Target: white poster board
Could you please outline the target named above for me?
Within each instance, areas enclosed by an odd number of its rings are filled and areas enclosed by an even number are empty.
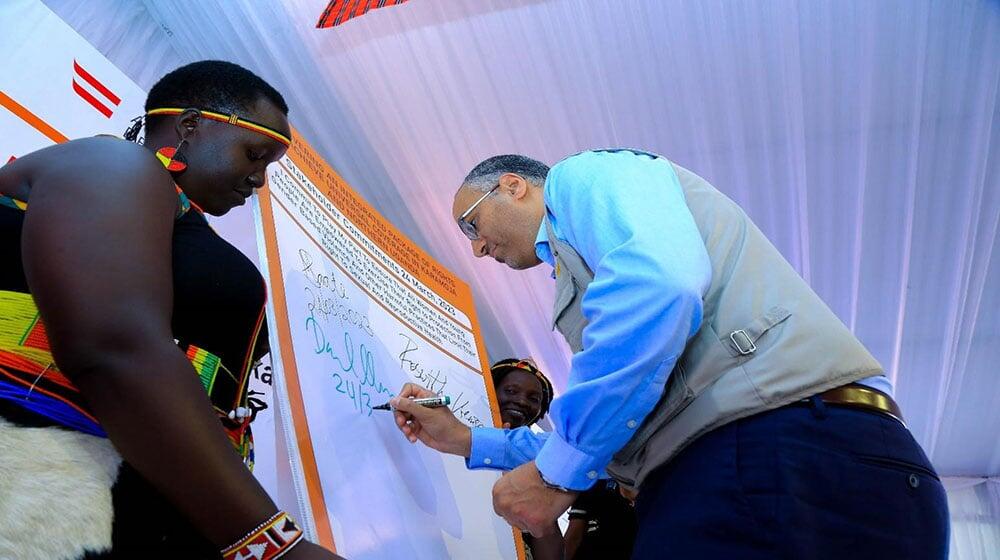
[[[468,287],[411,243],[361,199],[296,135],[288,155],[269,171],[268,188],[260,194],[260,215],[271,287],[272,348],[279,402],[288,404],[282,416],[288,426],[302,509],[311,513],[310,526],[322,544],[334,544],[338,552],[353,560],[396,558],[438,560],[442,558],[511,559],[521,556],[520,536],[493,512],[491,490],[498,473],[467,470],[463,460],[408,443],[395,426],[391,413],[371,409],[387,401],[407,380],[416,382],[452,399],[452,411],[468,425],[494,425],[492,382],[484,376],[483,348]]]

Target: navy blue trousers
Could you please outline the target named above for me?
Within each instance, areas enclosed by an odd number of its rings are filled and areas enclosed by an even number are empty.
[[[738,559],[923,560],[948,558],[949,522],[945,492],[931,464],[908,430],[896,421],[881,414],[826,405],[814,398],[807,404],[789,406],[736,421],[699,438],[672,461],[652,474],[643,486],[636,505],[639,529],[632,560],[673,559]]]

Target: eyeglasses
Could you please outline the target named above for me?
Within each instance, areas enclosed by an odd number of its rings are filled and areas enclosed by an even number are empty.
[[[474,222],[468,222],[466,219],[476,207],[499,188],[500,184],[499,183],[488,191],[467,209],[457,220],[457,222],[461,230],[469,240],[477,240],[480,238]]]

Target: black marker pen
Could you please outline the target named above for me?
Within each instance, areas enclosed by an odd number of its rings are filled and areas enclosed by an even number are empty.
[[[451,401],[449,396],[445,396],[441,397],[424,398],[416,399],[412,399],[413,403],[429,408],[435,408],[449,405]],[[372,407],[373,410],[393,410],[389,402],[384,403],[384,404]]]

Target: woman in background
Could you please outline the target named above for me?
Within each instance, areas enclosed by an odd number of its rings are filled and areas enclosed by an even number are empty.
[[[277,508],[251,474],[252,452],[246,395],[248,371],[265,346],[263,279],[251,262],[212,231],[202,213],[221,215],[241,204],[264,184],[266,166],[283,156],[291,140],[286,105],[280,94],[253,73],[232,63],[203,60],[166,74],[150,91],[146,104],[146,137],[140,144],[106,137],[81,139],[33,152],[0,169],[0,429],[0,557],[55,560],[86,558],[243,558],[330,559],[339,557],[303,540],[295,522]],[[141,122],[125,136],[136,141]]]
[[[530,360],[506,359],[497,362],[490,367],[503,429],[515,429],[532,425],[546,415],[553,398],[553,389],[551,383]],[[560,560],[564,558],[564,542],[561,530],[556,527],[545,537],[537,538],[526,532],[522,533],[526,548],[526,560]]]
[[[551,536],[536,538],[524,533],[525,542],[529,544],[534,560],[546,560],[564,558],[568,560],[589,560],[598,559],[613,560],[630,558],[637,528],[635,513],[632,503],[621,495],[615,480],[605,479],[599,481],[589,490],[580,495],[569,510],[569,523],[564,538],[557,529]],[[534,424],[546,414],[553,397],[552,385],[530,360],[507,359],[491,366],[491,370],[504,429],[513,429]]]

